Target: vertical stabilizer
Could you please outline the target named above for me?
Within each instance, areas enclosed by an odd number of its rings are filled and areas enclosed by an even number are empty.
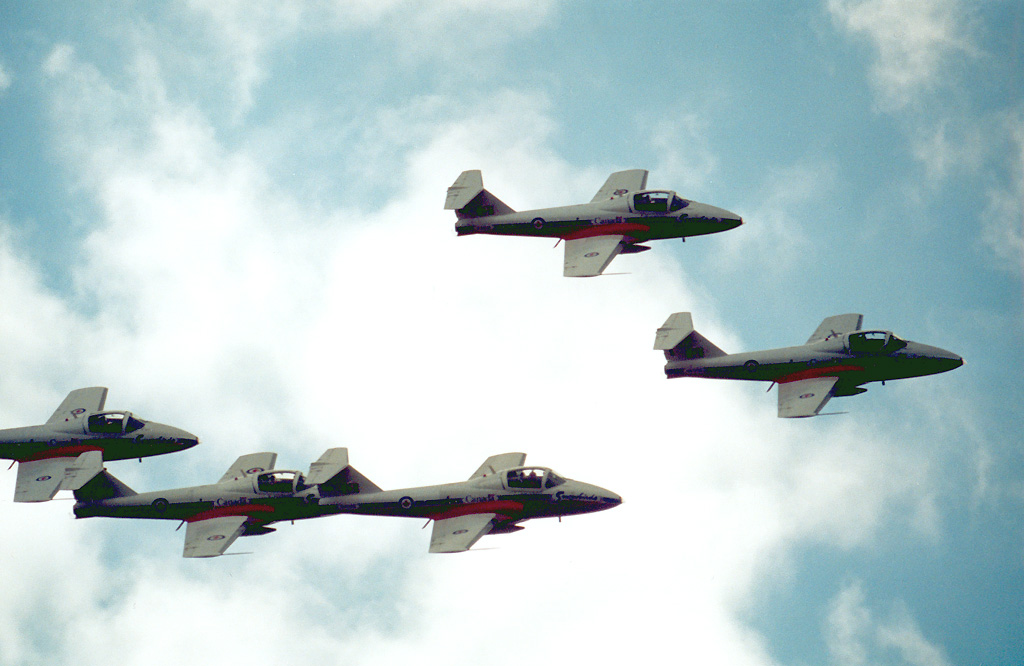
[[[511,213],[515,211],[492,194],[483,188],[481,170],[468,170],[463,172],[448,189],[445,205],[446,210],[455,210],[458,219],[475,218]]]
[[[696,331],[693,327],[691,312],[673,313],[657,331],[654,349],[663,350],[667,360],[689,360],[722,356],[727,354]]]

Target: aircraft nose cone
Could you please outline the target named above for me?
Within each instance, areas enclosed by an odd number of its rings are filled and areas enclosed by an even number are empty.
[[[181,447],[182,450],[190,448],[197,445],[200,442],[198,436],[178,428],[170,428],[170,437],[174,439]]]

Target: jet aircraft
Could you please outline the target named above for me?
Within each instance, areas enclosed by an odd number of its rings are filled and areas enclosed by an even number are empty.
[[[19,463],[14,502],[40,502],[52,499],[58,490],[76,490],[103,470],[103,461],[146,457],[180,451],[198,444],[197,436],[178,428],[143,420],[126,411],[103,411],[108,390],[105,386],[72,390],[45,424],[0,430],[0,458],[10,459]]]
[[[186,525],[184,557],[213,557],[222,555],[238,537],[272,533],[271,523],[340,514],[355,514],[423,518],[434,521],[429,552],[464,552],[486,534],[502,534],[524,529],[517,524],[530,518],[551,517],[597,511],[619,505],[621,497],[602,488],[561,477],[546,467],[524,467],[524,453],[507,453],[489,457],[468,481],[434,486],[384,491],[348,464],[348,448],[328,449],[303,476],[299,471],[274,469],[277,454],[266,452],[240,456],[216,484],[138,494],[105,471],[76,491],[75,516],[81,518],[96,516],[180,520]]]
[[[726,210],[679,197],[675,192],[666,190],[645,190],[648,170],[634,169],[612,173],[590,203],[517,212],[483,188],[481,170],[465,170],[448,189],[445,208],[455,211],[458,220],[455,227],[458,235],[483,234],[558,238],[565,241],[564,277],[590,277],[600,275],[617,255],[644,252],[651,247],[641,244],[653,240],[709,234],[729,230],[743,224],[740,216]]]
[[[836,315],[826,318],[803,346],[735,354],[727,354],[694,330],[691,313],[683,312],[672,314],[657,332],[654,349],[664,351],[666,359],[665,372],[667,377],[698,377],[766,381],[778,384],[778,417],[791,418],[816,416],[831,397],[855,395],[866,391],[862,384],[945,372],[963,365],[962,357],[943,349],[901,339],[888,331],[861,330],[863,316],[859,314]]]

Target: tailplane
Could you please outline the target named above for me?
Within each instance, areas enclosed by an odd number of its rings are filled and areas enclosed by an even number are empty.
[[[654,349],[664,351],[666,359],[671,361],[682,360],[688,360],[726,356],[725,352],[694,330],[691,313],[686,312],[672,314],[657,332]]]
[[[446,210],[454,210],[458,219],[477,218],[511,213],[515,211],[492,194],[483,188],[481,170],[468,170],[463,172],[448,189],[445,206]]]

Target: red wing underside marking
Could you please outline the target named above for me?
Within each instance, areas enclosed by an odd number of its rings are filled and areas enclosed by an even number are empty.
[[[510,500],[493,500],[459,505],[430,516],[433,520],[444,520],[457,517],[475,514],[499,514],[505,517],[512,517],[507,514],[514,514],[522,510],[524,506],[521,502]]]
[[[77,444],[51,448],[22,458],[19,462],[25,462],[43,460],[57,458],[76,458],[81,454],[90,451],[102,451],[103,449],[99,446],[87,444]]]
[[[612,224],[596,225],[568,233],[561,237],[565,240],[573,240],[598,236],[610,236],[614,235],[629,236],[635,232],[646,232],[650,230],[649,226],[636,223],[614,223]]]
[[[836,377],[840,374],[846,372],[851,372],[864,371],[865,367],[850,365],[834,365],[830,366],[826,366],[810,368],[774,379],[777,383],[782,384],[810,379],[826,377]]]
[[[185,519],[185,523],[190,523],[204,521],[224,517],[234,517],[238,516],[247,517],[258,517],[262,514],[272,513],[276,510],[272,506],[259,504],[244,504],[218,507],[199,513]],[[269,520],[270,516],[263,516],[263,518]]]

